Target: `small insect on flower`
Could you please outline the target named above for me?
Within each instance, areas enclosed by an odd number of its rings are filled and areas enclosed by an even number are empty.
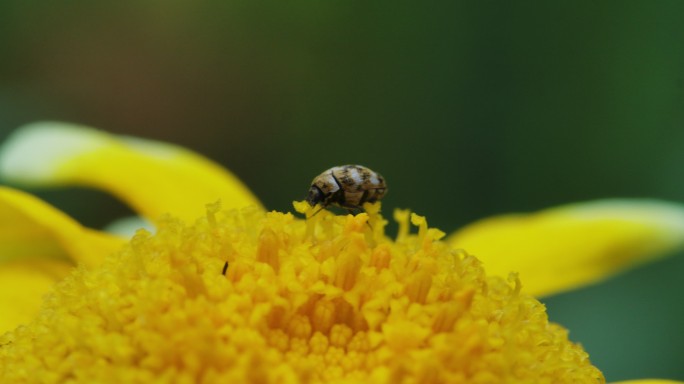
[[[312,206],[320,203],[323,209],[331,205],[335,205],[346,209],[350,212],[355,209],[361,210],[364,202],[374,202],[384,197],[387,191],[387,186],[384,179],[381,175],[366,167],[359,165],[345,165],[331,168],[325,171],[313,179],[306,201]]]

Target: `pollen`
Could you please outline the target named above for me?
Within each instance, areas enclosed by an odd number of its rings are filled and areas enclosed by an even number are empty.
[[[565,329],[548,321],[543,304],[521,291],[521,282],[514,273],[507,278],[488,277],[477,258],[440,240],[445,233],[429,227],[426,218],[404,211],[395,212],[399,234],[389,237],[379,203],[365,204],[365,214],[337,216],[325,210],[307,220],[290,214],[249,209],[222,211],[217,204],[207,206],[207,216],[190,225],[169,217],[163,221],[154,236],[141,229],[124,249],[108,257],[100,268],[79,267],[48,296],[37,319],[0,337],[0,382],[23,383],[121,383],[177,382],[332,383],[604,383],[603,377],[580,346],[569,341]],[[295,202],[295,210],[305,214],[312,208],[305,202]]]

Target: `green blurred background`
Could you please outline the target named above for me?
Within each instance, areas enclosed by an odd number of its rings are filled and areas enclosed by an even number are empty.
[[[235,171],[270,209],[290,210],[292,199],[302,199],[313,176],[333,165],[359,162],[383,173],[391,187],[383,208],[410,207],[447,232],[489,214],[534,210],[563,203],[607,197],[652,197],[684,202],[684,1],[530,1],[526,2],[460,1],[245,1],[51,2],[7,0],[0,3],[0,140],[18,125],[44,118],[83,123],[115,132],[174,142],[199,151]],[[631,271],[599,285],[545,299],[551,319],[570,328],[570,338],[583,344],[609,381],[650,376],[684,380],[684,304],[684,259],[683,255]],[[90,226],[99,227],[131,211],[105,194],[79,189],[35,192]]]

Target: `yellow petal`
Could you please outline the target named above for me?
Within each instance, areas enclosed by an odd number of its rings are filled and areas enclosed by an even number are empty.
[[[525,215],[506,215],[483,220],[466,227],[447,238],[452,245],[466,250],[483,261],[488,273],[506,276],[511,272],[519,272],[526,292],[540,296],[552,294],[597,281],[625,268],[671,252],[684,245],[684,205],[652,200],[611,199],[563,206]]]
[[[74,265],[79,262],[89,266],[98,265],[106,255],[119,248],[123,243],[123,239],[82,227],[70,217],[41,200],[31,195],[15,189],[0,186],[0,268],[4,268],[4,263],[14,260],[39,257],[45,259],[59,260],[63,263]]]
[[[38,122],[19,128],[8,140],[0,152],[0,174],[10,181],[32,185],[79,185],[99,188],[110,192],[129,204],[139,213],[151,220],[155,220],[165,213],[172,212],[174,216],[187,220],[194,220],[205,213],[205,204],[221,200],[223,207],[228,209],[261,204],[239,179],[220,166],[197,154],[175,145],[130,137],[112,135],[98,130],[66,123],[52,122]]]
[[[66,276],[73,267],[73,265],[62,260],[39,258],[29,258],[19,260],[7,261],[0,264],[0,306],[2,314],[0,318],[0,335],[15,328],[21,324],[25,324],[31,320],[39,310],[44,294],[48,292],[54,283]]]

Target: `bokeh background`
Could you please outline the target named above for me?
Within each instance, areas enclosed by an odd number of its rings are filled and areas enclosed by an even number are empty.
[[[0,1],[0,140],[21,124],[45,118],[72,121],[116,132],[178,143],[207,155],[237,173],[270,209],[289,210],[293,199],[302,199],[312,177],[332,165],[362,163],[382,172],[391,186],[383,208],[410,207],[447,232],[490,214],[535,210],[564,203],[608,197],[651,197],[684,202],[684,1],[553,1],[504,2],[482,1],[306,1],[252,0],[68,2]],[[650,376],[684,380],[684,254],[623,274],[601,284],[545,299],[551,319],[570,328],[570,338],[583,344],[609,381]],[[74,188],[34,192],[92,227],[100,227],[131,212],[119,202],[100,192]]]

